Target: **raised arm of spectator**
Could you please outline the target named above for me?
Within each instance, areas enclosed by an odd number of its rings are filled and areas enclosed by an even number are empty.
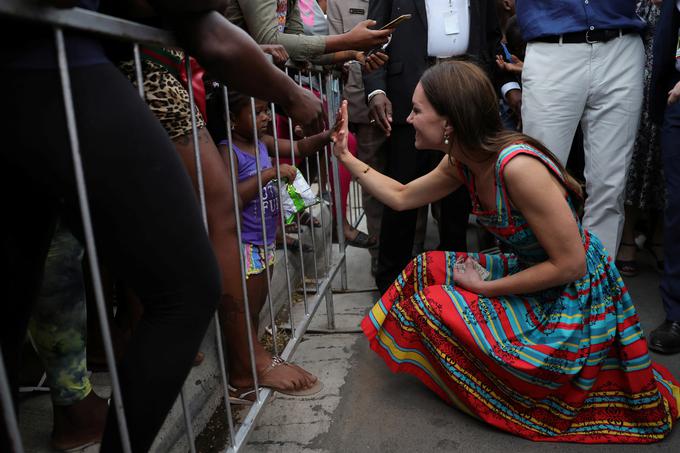
[[[255,42],[242,30],[230,23],[219,13],[213,11],[201,13],[172,14],[168,16],[180,44],[203,65],[205,69],[219,80],[228,83],[229,87],[255,97],[272,101],[281,105],[289,116],[301,124],[307,133],[314,133],[323,130],[323,109],[320,101],[309,91],[299,87],[281,71],[267,61],[265,55]],[[155,0],[156,4],[167,0]]]
[[[365,21],[359,24],[350,31],[341,35],[331,36],[304,36],[299,8],[296,1],[292,10],[287,12],[286,33],[280,32],[278,18],[276,12],[276,0],[238,0],[242,16],[249,34],[260,44],[282,44],[293,59],[303,59],[310,60],[321,55],[350,50],[367,50],[386,43],[391,30],[369,30],[368,26],[374,26],[373,22]]]
[[[295,156],[304,158],[312,155],[321,149],[332,141],[331,134],[331,129],[299,140],[293,140],[295,150]],[[291,149],[291,141],[287,139],[279,139],[279,155],[282,157],[292,157]],[[261,140],[266,146],[271,156],[273,156],[275,148],[274,137],[270,135],[262,135]]]

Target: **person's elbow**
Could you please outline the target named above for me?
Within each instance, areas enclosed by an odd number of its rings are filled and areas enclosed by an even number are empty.
[[[559,265],[560,276],[562,276],[565,284],[579,280],[585,276],[587,271],[585,250],[581,249],[577,252],[572,254]]]

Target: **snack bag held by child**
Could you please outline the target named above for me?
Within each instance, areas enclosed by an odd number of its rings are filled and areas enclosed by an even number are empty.
[[[319,203],[319,199],[313,192],[311,188],[298,169],[296,175],[295,180],[291,183],[287,183],[282,193],[283,211],[282,211],[286,225],[293,222],[296,214],[301,212],[309,207]]]

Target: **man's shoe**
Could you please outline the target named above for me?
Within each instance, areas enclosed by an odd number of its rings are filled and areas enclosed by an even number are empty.
[[[668,354],[680,353],[680,321],[674,321],[666,320],[665,322],[651,332],[648,342],[649,348],[657,352]]]

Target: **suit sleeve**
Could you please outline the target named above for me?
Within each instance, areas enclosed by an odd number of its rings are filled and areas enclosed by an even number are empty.
[[[389,22],[392,8],[392,0],[370,0],[367,15],[368,19],[376,20],[377,24],[376,27],[380,27]],[[381,90],[386,91],[386,65],[363,76],[365,91],[365,96],[376,90]]]

